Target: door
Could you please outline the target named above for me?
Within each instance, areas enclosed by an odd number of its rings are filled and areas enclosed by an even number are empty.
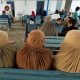
[[[37,1],[37,10],[36,11],[37,15],[41,15],[44,9],[44,1]]]

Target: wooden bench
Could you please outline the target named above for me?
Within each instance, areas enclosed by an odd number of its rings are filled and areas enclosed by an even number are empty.
[[[7,18],[0,18],[0,25],[7,25],[8,31],[9,29],[9,23]]]
[[[54,51],[59,51],[59,49],[61,45],[62,41],[63,43],[64,37],[54,36],[46,36],[45,41],[44,47],[45,46],[47,48],[53,49],[51,50]]]
[[[70,73],[59,71],[53,71],[45,70],[47,71],[43,70],[33,70],[19,69],[14,69],[4,68],[0,68],[0,80],[80,80],[80,74],[78,73]]]

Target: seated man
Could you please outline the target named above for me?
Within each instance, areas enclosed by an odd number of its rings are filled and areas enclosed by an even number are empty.
[[[63,28],[62,19],[60,18],[58,18],[54,24],[54,25],[56,28],[58,32],[59,35],[61,33]]]
[[[10,29],[11,23],[8,15],[6,15],[5,11],[2,11],[2,16],[1,14],[0,18],[7,18],[8,19],[9,27]]]

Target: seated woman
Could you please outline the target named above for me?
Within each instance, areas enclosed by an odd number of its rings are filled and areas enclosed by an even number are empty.
[[[34,11],[33,10],[30,16],[30,20],[35,21],[35,17],[36,15]]]
[[[29,69],[36,69],[43,70],[50,69],[52,62],[52,53],[50,51],[43,47],[44,43],[45,36],[44,35],[41,31],[37,30],[34,30],[30,32],[26,41],[25,40],[25,44],[23,48],[17,53],[16,58],[17,62],[17,66],[18,68]]]
[[[68,31],[73,30],[77,30],[77,27],[76,29],[74,21],[71,17],[70,21],[69,19],[68,22],[67,26],[64,26],[62,31],[60,35],[59,33],[60,36],[65,36]]]
[[[68,32],[64,40],[64,42],[63,42],[59,52],[55,57],[55,65],[56,69],[63,71],[75,73],[73,72],[77,72],[76,73],[80,72],[80,42],[79,44],[80,40],[80,31],[76,30],[72,30]]]
[[[58,31],[56,27],[54,27],[53,23],[51,21],[51,16],[46,16],[44,20],[44,22],[41,27],[40,30],[47,36],[57,36],[58,35]]]
[[[16,52],[17,53],[14,43],[13,45],[13,41],[9,41],[8,34],[8,33],[4,31],[0,31],[0,68],[10,67],[14,67],[15,65]]]

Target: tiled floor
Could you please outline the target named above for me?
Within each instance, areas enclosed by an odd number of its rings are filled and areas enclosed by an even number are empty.
[[[12,29],[8,32],[10,40],[14,40],[19,46],[23,46],[24,42],[23,39],[24,41],[25,35],[25,26],[21,26],[23,25],[19,22],[15,23],[12,23],[12,27],[11,25]]]

